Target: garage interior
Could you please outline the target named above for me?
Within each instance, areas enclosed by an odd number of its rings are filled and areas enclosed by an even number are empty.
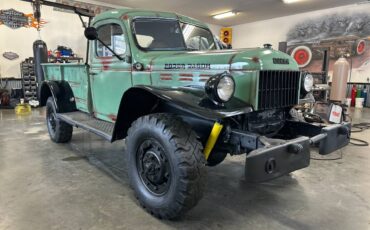
[[[164,0],[154,4],[150,0],[131,1],[127,0],[87,1],[62,0],[52,1],[72,8],[64,9],[41,4],[39,22],[34,0],[0,1],[0,229],[365,229],[370,229],[370,154],[368,143],[370,139],[370,41],[370,16],[366,15],[370,8],[370,1],[320,0],[209,1],[194,1]],[[188,16],[206,24],[217,40],[217,52],[252,52],[243,48],[261,47],[265,50],[273,50],[283,57],[290,54],[289,64],[312,77],[313,85],[310,91],[314,100],[297,113],[306,115],[303,119],[316,119],[328,126],[336,126],[348,122],[352,124],[349,143],[326,155],[321,155],[316,148],[311,148],[309,166],[264,182],[254,183],[248,181],[245,176],[246,154],[227,156],[223,162],[214,167],[205,167],[207,175],[202,198],[196,206],[175,220],[157,218],[146,211],[139,202],[128,177],[128,155],[126,139],[111,143],[96,135],[81,128],[73,128],[73,136],[70,142],[61,144],[51,141],[46,119],[48,112],[40,99],[42,80],[39,76],[51,77],[46,70],[62,63],[84,64],[91,53],[87,53],[84,32],[79,16],[70,10],[74,7],[96,13],[122,8],[134,8],[177,13]],[[47,57],[41,63],[47,63],[43,73],[38,73],[41,69],[36,67],[38,47],[45,49],[46,44]],[[26,21],[17,18],[11,9],[21,12]],[[338,121],[331,117],[340,108],[340,117]],[[110,49],[103,46],[102,53],[113,54]],[[133,62],[136,72],[145,68]],[[204,62],[205,66],[193,71],[197,73],[209,68]],[[190,50],[195,55],[201,55],[204,50]],[[284,59],[279,61],[273,64],[284,66]],[[259,56],[257,62],[265,57]]]

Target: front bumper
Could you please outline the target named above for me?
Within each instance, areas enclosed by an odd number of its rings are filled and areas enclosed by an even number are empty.
[[[245,167],[246,180],[249,182],[261,182],[273,179],[289,173],[309,166],[310,160],[310,147],[318,148],[319,154],[325,155],[337,150],[349,144],[351,124],[345,123],[338,125],[333,125],[322,127],[307,123],[297,122],[288,122],[284,128],[285,132],[289,132],[289,134],[295,136],[293,139],[287,140],[272,139],[255,135],[242,131],[232,131],[231,136],[231,140],[234,144],[238,144],[243,149],[254,149],[247,155]]]

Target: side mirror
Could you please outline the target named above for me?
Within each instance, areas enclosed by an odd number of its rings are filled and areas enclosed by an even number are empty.
[[[92,27],[89,27],[85,29],[84,33],[85,37],[89,40],[97,40],[98,38],[98,34],[96,28]]]

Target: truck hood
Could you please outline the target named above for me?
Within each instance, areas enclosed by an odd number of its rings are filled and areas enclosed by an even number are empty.
[[[228,50],[197,51],[183,52],[148,52],[145,56],[140,58],[146,62],[145,64],[153,71],[169,71],[173,70],[182,71],[205,71],[209,70],[228,71],[238,71],[261,70],[298,70],[298,65],[292,57],[282,52],[270,49],[260,48],[252,48],[248,49]]]

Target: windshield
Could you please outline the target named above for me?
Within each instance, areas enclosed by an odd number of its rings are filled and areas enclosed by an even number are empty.
[[[217,49],[212,33],[207,29],[185,23],[179,23],[177,20],[169,19],[140,18],[134,20],[133,27],[137,44],[141,49],[150,51],[177,50],[210,50]]]
[[[153,18],[149,19],[136,19],[133,24],[134,29],[137,42],[140,48],[147,50],[185,50],[186,48],[180,26],[177,20],[154,19]]]
[[[182,23],[181,27],[183,32],[184,39],[188,49],[193,50],[212,50],[217,48],[215,44],[213,35],[212,34],[209,30],[203,28],[188,24]]]

